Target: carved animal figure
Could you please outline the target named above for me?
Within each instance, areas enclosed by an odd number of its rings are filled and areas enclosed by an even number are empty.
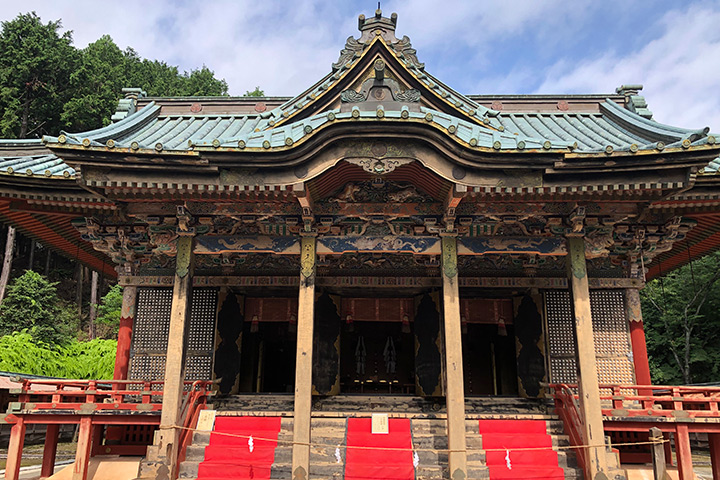
[[[422,198],[418,193],[414,186],[410,186],[393,193],[388,193],[388,201],[392,202],[401,203]]]
[[[334,197],[329,199],[330,201],[341,202],[356,202],[355,194],[360,192],[361,188],[357,185],[353,183],[348,183],[345,187],[342,192]]]

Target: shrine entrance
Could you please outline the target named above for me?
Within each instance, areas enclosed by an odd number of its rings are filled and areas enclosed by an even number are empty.
[[[503,395],[508,396],[518,396],[518,387],[516,357],[516,340],[513,322],[513,298],[461,298],[461,317],[463,337],[463,367],[465,396]]]
[[[361,394],[415,394],[415,338],[412,332],[411,323],[415,309],[415,298],[342,298],[343,322],[340,353],[340,393]]]

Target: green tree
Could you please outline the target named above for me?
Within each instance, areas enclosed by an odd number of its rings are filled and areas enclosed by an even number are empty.
[[[39,137],[45,133],[57,134],[60,130],[83,131],[109,125],[123,87],[140,87],[152,96],[208,96],[227,95],[228,86],[225,80],[215,78],[214,73],[205,66],[181,74],[177,68],[162,61],[143,59],[131,48],[122,51],[107,34],[80,51],[73,46],[71,31],[60,34],[61,24],[60,20],[46,24],[34,12],[20,15],[11,21],[2,23],[0,34],[0,136],[7,138]]]
[[[710,255],[678,269],[662,278],[650,281],[641,293],[644,321],[652,376],[655,383],[671,384],[716,381],[720,376],[720,290],[716,287],[720,276],[720,252]]]
[[[125,64],[126,56],[109,36],[105,35],[79,52],[80,59],[78,67],[73,71],[70,77],[70,85],[73,96],[64,105],[61,120],[67,130],[74,131],[85,131],[107,125],[111,122],[111,117],[115,109],[121,89],[126,86]]]
[[[98,315],[96,319],[96,324],[98,328],[99,337],[104,338],[116,338],[118,333],[121,314],[123,294],[123,288],[119,285],[114,285],[102,299],[98,307]]]
[[[265,95],[264,90],[261,90],[259,86],[255,86],[257,87],[252,91],[246,91],[246,93],[242,96],[249,97],[264,97]]]
[[[78,323],[69,321],[67,311],[62,308],[62,300],[57,296],[56,283],[52,283],[36,272],[28,270],[21,276],[15,279],[8,288],[6,297],[0,305],[0,335],[6,335],[13,332],[28,331],[34,340],[52,344],[67,342],[71,331]]]
[[[60,113],[69,97],[70,74],[76,67],[78,55],[76,49],[72,45],[72,32],[59,33],[61,26],[60,20],[43,24],[39,16],[33,12],[19,15],[12,21],[2,22],[2,29],[0,33],[0,109],[3,113],[0,122],[0,135],[6,138],[15,138],[38,137],[47,132],[58,132],[60,125]]]

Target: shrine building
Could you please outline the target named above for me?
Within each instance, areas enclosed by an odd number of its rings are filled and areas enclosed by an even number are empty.
[[[49,424],[42,475],[51,473],[58,424],[80,424],[75,478],[86,480],[89,457],[111,453],[143,456],[137,478],[412,478],[624,478],[623,464],[649,462],[654,441],[668,455],[672,438],[681,480],[692,479],[689,433],[709,433],[714,479],[720,479],[720,389],[651,386],[639,295],[646,282],[718,248],[720,211],[719,141],[707,128],[687,129],[656,123],[636,84],[602,95],[470,95],[457,92],[426,71],[408,37],[396,37],[397,14],[387,18],[378,10],[373,17],[359,16],[359,37],[350,37],[327,75],[295,97],[210,97],[154,98],[127,88],[110,125],[91,131],[0,143],[0,219],[52,249],[119,280],[124,293],[114,381],[54,382],[56,393],[34,387],[44,382],[27,380],[3,421],[14,424],[5,478],[17,480],[26,425]],[[540,445],[548,449],[541,455],[528,455]]]

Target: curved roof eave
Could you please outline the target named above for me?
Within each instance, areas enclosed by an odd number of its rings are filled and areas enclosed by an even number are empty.
[[[53,143],[89,146],[114,146],[115,140],[125,138],[140,130],[156,119],[160,112],[161,107],[152,102],[147,106],[117,122],[101,128],[85,132],[73,133],[69,133],[62,131],[58,137],[44,136],[42,140],[45,144]],[[111,140],[112,144],[108,144]]]

